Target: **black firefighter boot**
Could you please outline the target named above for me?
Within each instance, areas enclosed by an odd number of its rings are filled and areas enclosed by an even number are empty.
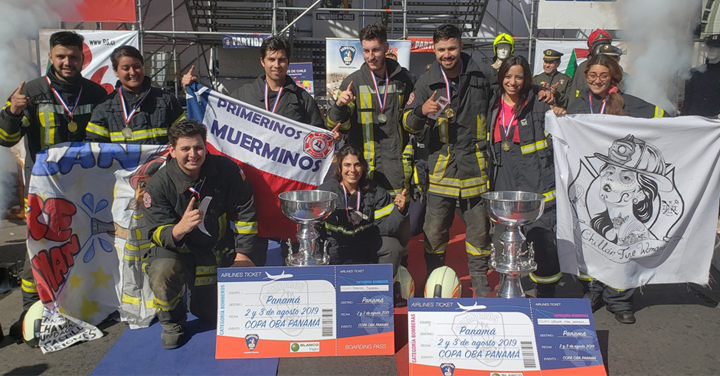
[[[179,304],[176,308],[169,312],[160,310],[157,311],[157,317],[163,329],[161,336],[161,340],[162,344],[165,349],[174,349],[183,345],[185,340],[183,325],[186,320],[186,309],[184,304]]]

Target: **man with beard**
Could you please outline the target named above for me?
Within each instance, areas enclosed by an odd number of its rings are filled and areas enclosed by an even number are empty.
[[[74,32],[62,31],[51,34],[49,58],[50,65],[47,75],[19,85],[0,114],[0,146],[11,147],[18,143],[23,136],[27,136],[27,149],[34,163],[37,152],[59,143],[70,141],[82,142],[85,138],[87,125],[92,111],[107,94],[102,86],[82,77],[81,72],[84,58],[83,51],[83,37]],[[23,312],[19,320],[11,326],[10,333],[18,341],[22,341],[22,319],[32,304],[39,300],[30,261],[27,257],[21,276],[21,283],[23,299]]]

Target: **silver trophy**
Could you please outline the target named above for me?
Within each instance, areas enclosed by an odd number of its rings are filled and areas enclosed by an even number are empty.
[[[496,250],[493,243],[489,266],[500,274],[500,280],[496,292],[498,297],[505,298],[521,298],[525,297],[520,280],[520,273],[533,271],[537,269],[537,265],[534,260],[534,253],[533,244],[528,244],[527,249],[523,252],[522,247],[525,237],[520,230],[521,226],[528,224],[537,220],[543,214],[545,197],[541,194],[519,191],[497,191],[482,194],[488,214],[491,220],[506,227],[506,231],[501,235],[502,250]]]
[[[300,245],[299,253],[290,253],[287,257],[285,264],[295,266],[322,265],[330,264],[326,246],[320,251],[317,242],[319,235],[313,224],[325,220],[335,209],[337,194],[331,192],[316,190],[304,190],[302,191],[290,191],[279,194],[282,213],[298,224],[297,238]]]

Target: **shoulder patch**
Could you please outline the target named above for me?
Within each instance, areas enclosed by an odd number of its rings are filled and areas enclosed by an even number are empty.
[[[410,105],[414,102],[415,96],[414,92],[412,92],[409,96],[408,100],[406,104],[406,106]]]
[[[150,194],[146,191],[143,196],[143,203],[145,207],[145,208],[149,208],[151,205],[151,198]]]

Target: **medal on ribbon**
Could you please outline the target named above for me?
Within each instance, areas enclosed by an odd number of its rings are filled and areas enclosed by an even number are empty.
[[[386,123],[388,118],[386,114],[384,114],[385,109],[387,102],[389,79],[388,73],[386,68],[385,77],[385,90],[383,98],[381,100],[379,88],[374,74],[374,73],[370,71],[370,75],[372,79],[376,93],[377,100],[380,107],[380,113],[378,116],[378,121],[381,123]]]
[[[514,111],[508,123],[505,123],[505,103],[503,98],[501,98],[501,107],[502,105],[501,114],[501,125],[503,126],[504,138],[502,141],[501,146],[502,150],[506,152],[510,151],[511,147],[511,144],[509,140],[509,135],[516,113],[515,115]]]
[[[357,194],[357,200],[355,210],[351,211],[348,205],[348,194],[347,190],[342,182],[341,183],[344,193],[344,197],[346,213],[347,218],[349,222],[353,224],[353,226],[357,226],[364,220],[368,220],[368,216],[359,211],[360,207],[361,197],[361,193],[358,189]]]
[[[132,118],[136,113],[138,109],[147,97],[151,89],[152,88],[148,88],[142,95],[142,96],[129,114],[128,112],[127,105],[126,105],[123,93],[122,87],[121,85],[118,89],[124,116],[125,125],[121,132],[122,136],[126,139],[133,139],[133,132],[129,125]]]
[[[445,114],[448,119],[452,119],[455,115],[455,111],[451,107],[452,100],[451,99],[451,86],[449,81],[442,67],[440,70],[442,74],[445,83],[446,91],[446,97],[448,100],[447,107],[445,110]],[[462,73],[464,69],[464,64],[461,59],[461,66],[460,73]]]
[[[56,99],[58,100],[65,110],[68,116],[68,123],[67,127],[69,132],[72,133],[76,132],[78,129],[78,124],[73,120],[75,110],[78,106],[80,98],[82,94],[83,89],[81,85],[81,87],[74,104],[71,110],[65,101],[56,89],[52,88],[50,79],[46,75],[46,79]]]

